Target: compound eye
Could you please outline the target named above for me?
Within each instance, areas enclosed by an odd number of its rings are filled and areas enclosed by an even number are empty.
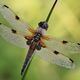
[[[41,27],[43,24],[43,22],[39,22],[41,23],[37,24]]]
[[[48,30],[46,29],[48,29],[48,24],[46,23],[43,24],[44,29]]]
[[[41,22],[37,25],[40,25],[38,26],[46,30],[48,29],[48,25],[47,22]]]

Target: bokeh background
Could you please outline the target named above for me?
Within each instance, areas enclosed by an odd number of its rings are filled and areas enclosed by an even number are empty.
[[[80,42],[80,0],[58,0],[58,2],[49,21],[49,31],[48,29],[47,34],[49,34],[53,37],[56,37],[63,40],[63,39],[76,42]],[[67,55],[72,58],[75,62],[76,66],[76,68],[71,70],[58,66],[54,64],[51,64],[45,61],[39,57],[35,55],[32,61],[28,71],[26,75],[24,80],[80,80],[80,53],[78,54],[70,54],[68,53]],[[28,49],[22,49],[15,46],[6,41],[1,37],[0,38],[0,80],[21,80],[21,78],[20,71],[24,61],[25,57],[27,53]],[[0,4],[5,4],[9,6],[12,10],[26,22],[28,23],[35,28],[37,27],[38,22],[45,20],[54,1],[55,0],[0,0]],[[3,19],[1,15],[0,16],[0,22],[5,22],[3,23],[7,24],[5,20]]]

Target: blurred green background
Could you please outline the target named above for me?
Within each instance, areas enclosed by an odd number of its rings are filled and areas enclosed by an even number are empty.
[[[48,29],[47,34],[49,34],[54,37],[56,37],[63,40],[63,39],[76,42],[80,42],[80,0],[58,0],[58,2],[49,21],[49,31]],[[32,61],[28,71],[26,75],[25,80],[80,80],[80,54],[68,54],[70,53],[66,54],[73,59],[75,61],[76,67],[75,69],[71,70],[58,66],[54,64],[51,64],[43,60],[37,56],[35,55]],[[22,66],[28,49],[21,49],[9,43],[2,38],[0,36],[0,80],[21,80],[21,78],[20,71]],[[7,5],[18,15],[26,22],[27,22],[35,28],[37,27],[38,22],[45,20],[54,1],[55,0],[0,0],[0,4],[5,4]],[[5,20],[0,16],[0,21],[3,21],[5,24]]]

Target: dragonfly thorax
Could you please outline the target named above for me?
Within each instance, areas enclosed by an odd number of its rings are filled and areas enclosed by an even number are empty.
[[[34,41],[37,42],[41,39],[42,35],[41,33],[37,32],[36,32],[33,38]]]
[[[31,45],[34,44],[37,50],[40,50],[42,46],[41,47],[41,43],[40,45],[42,34],[38,32],[36,32],[34,36],[35,37],[31,37],[33,38],[27,41],[27,45]]]

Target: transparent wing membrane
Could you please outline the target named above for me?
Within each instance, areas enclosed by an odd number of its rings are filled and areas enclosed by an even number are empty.
[[[40,57],[49,62],[57,65],[62,66],[66,68],[69,68],[70,69],[75,67],[73,60],[65,56],[59,52],[54,50],[52,51],[45,48],[42,48],[41,51],[36,51],[36,55],[40,56]]]
[[[49,48],[54,49],[62,53],[80,53],[80,44],[78,43],[70,42],[63,40],[62,41],[55,38],[53,39],[51,39],[45,42],[45,43]]]
[[[6,18],[7,22],[9,22],[12,28],[20,32],[21,34],[26,35],[30,34],[30,31],[29,30],[31,29],[28,24],[25,24],[22,20],[21,22],[20,17],[15,14],[8,6],[4,5],[0,5],[0,12],[4,18],[5,20]]]
[[[0,36],[2,36],[6,40],[19,47],[21,47],[21,48],[26,48],[28,46],[26,45],[26,39],[23,36],[16,34],[18,32],[16,31],[16,33],[13,33],[11,29],[0,23]],[[14,32],[15,32],[15,31]]]

